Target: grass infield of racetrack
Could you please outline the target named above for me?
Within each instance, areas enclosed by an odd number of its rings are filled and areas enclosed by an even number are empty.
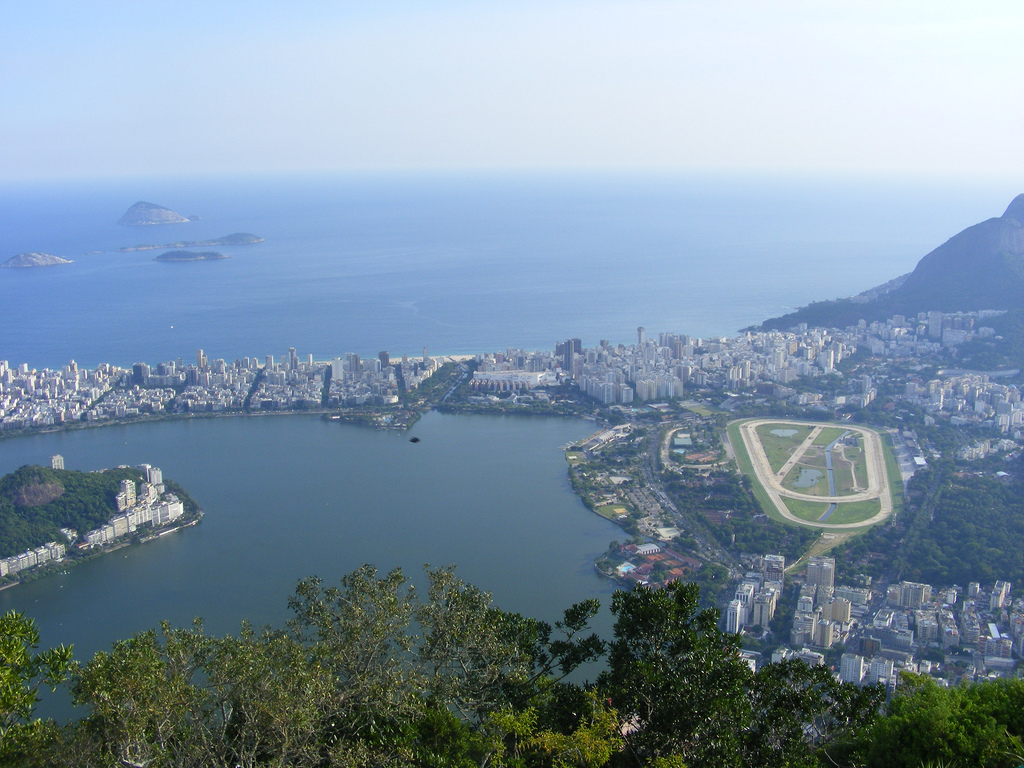
[[[848,431],[846,429],[835,427],[827,427],[822,429],[821,433],[817,436],[813,442],[813,445],[820,446],[826,446],[834,441]]]
[[[825,523],[844,524],[856,523],[869,519],[880,511],[880,504],[878,500],[866,500],[868,501],[839,503],[833,513]],[[803,500],[786,498],[784,496],[783,500],[789,510],[798,518],[809,521],[818,521],[828,508],[829,504],[821,502],[808,502]]]
[[[778,473],[789,459],[795,449],[800,446],[810,433],[810,428],[799,425],[766,424],[756,429],[772,470]],[[771,429],[784,429],[797,428],[797,434],[789,437],[784,437],[771,434]]]
[[[855,453],[851,451],[848,455],[855,461],[855,473],[858,486],[862,488],[866,488],[868,483],[864,444],[863,438],[858,438],[858,446]]]

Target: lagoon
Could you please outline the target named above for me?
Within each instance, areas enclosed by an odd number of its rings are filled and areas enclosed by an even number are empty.
[[[498,606],[552,621],[570,604],[595,596],[607,604],[614,585],[596,574],[592,560],[622,533],[617,527],[587,510],[570,488],[562,447],[594,432],[594,423],[579,419],[428,414],[407,433],[375,431],[301,415],[196,419],[42,434],[0,441],[0,472],[6,473],[24,464],[47,464],[52,453],[63,454],[68,469],[90,470],[125,464],[151,463],[188,489],[206,513],[200,525],[82,564],[66,573],[0,591],[0,610],[21,610],[38,621],[43,646],[72,642],[82,661],[116,640],[156,626],[162,619],[180,627],[201,616],[212,634],[236,633],[242,620],[279,626],[288,618],[287,599],[299,578],[318,574],[328,585],[366,561],[383,571],[398,567],[420,581],[422,565],[457,565],[458,576],[493,593]],[[610,621],[604,613],[602,633]]]

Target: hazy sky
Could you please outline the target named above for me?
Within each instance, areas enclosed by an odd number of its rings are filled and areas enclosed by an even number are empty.
[[[0,35],[0,179],[136,174],[309,169],[437,168],[712,168],[1020,177],[1024,169],[1024,6],[1019,0],[995,2],[795,0],[443,1],[366,0],[111,2],[70,3],[65,0],[3,1]]]

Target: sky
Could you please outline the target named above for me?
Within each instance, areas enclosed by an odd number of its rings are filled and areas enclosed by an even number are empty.
[[[1019,178],[1024,170],[1024,3],[1010,2],[831,0],[586,0],[389,0],[276,2],[227,0],[69,3],[64,0],[0,1],[0,181],[161,174],[422,169],[659,169],[923,175]]]

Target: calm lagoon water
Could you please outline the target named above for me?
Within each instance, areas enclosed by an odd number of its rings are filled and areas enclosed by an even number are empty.
[[[571,603],[597,596],[607,605],[613,586],[594,572],[593,559],[621,534],[617,527],[588,511],[570,489],[562,447],[593,432],[592,422],[557,418],[458,416],[429,413],[412,429],[421,442],[410,443],[406,434],[381,432],[300,416],[219,418],[102,428],[0,441],[0,472],[6,473],[25,463],[46,463],[52,453],[62,453],[69,469],[89,470],[124,464],[152,463],[189,490],[207,513],[201,524],[143,545],[122,550],[57,575],[0,592],[0,611],[20,610],[38,620],[43,644],[73,643],[82,660],[116,640],[166,621],[183,626],[199,615],[215,634],[237,632],[241,620],[280,626],[288,617],[286,602],[298,579],[317,574],[329,584],[366,561],[383,571],[398,567],[422,583],[422,565],[456,565],[460,577],[492,592],[500,607],[553,621]],[[610,622],[606,613],[600,623],[606,632]]]
[[[587,510],[570,489],[561,447],[590,433],[594,424],[582,420],[430,414],[413,427],[421,442],[410,443],[406,434],[373,431],[302,416],[220,418],[94,429],[0,441],[0,473],[27,463],[46,463],[51,454],[61,452],[69,469],[95,469],[124,464],[152,463],[189,490],[207,513],[201,525],[79,566],[65,576],[54,576],[0,592],[0,610],[15,608],[35,616],[49,641],[74,641],[84,653],[164,619],[180,624],[202,615],[215,632],[233,631],[243,617],[257,623],[279,623],[287,614],[286,601],[297,579],[314,574],[330,581],[368,561],[385,570],[398,567],[415,576],[423,564],[457,564],[461,577],[493,592],[502,607],[550,619],[574,601],[610,592],[610,585],[595,574],[592,560],[620,530]]]

